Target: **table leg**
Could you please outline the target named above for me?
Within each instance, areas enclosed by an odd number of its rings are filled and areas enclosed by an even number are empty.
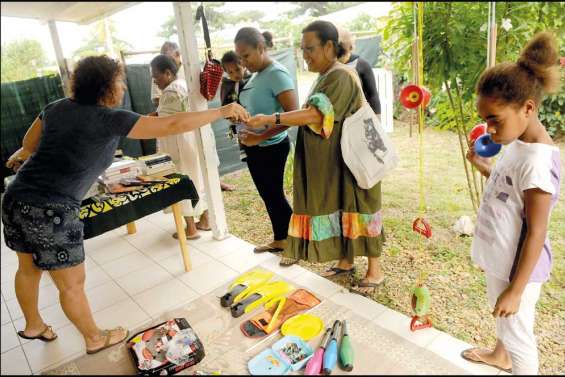
[[[185,270],[188,273],[191,269],[191,264],[188,252],[188,249],[186,241],[186,235],[182,216],[181,205],[179,201],[171,206],[173,213],[179,242],[183,259]]]
[[[127,224],[127,233],[130,234],[135,234],[136,232],[136,227],[135,222],[132,222]]]

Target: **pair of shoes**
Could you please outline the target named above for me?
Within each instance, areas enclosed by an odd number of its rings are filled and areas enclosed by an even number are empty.
[[[291,258],[285,257],[281,257],[281,259],[279,263],[279,265],[283,267],[287,267],[292,265],[298,263],[298,259]]]
[[[262,245],[264,246],[259,246],[255,248],[254,249],[254,253],[275,252],[282,252],[283,250],[282,248],[272,247],[268,245]]]
[[[24,335],[24,331],[18,331],[17,334],[22,338],[30,340],[34,340],[37,339],[41,340],[45,342],[50,342],[54,340],[58,337],[53,331],[52,327],[47,325],[46,325],[43,331],[38,335],[32,337]],[[55,335],[52,337],[46,337],[45,334],[49,331],[50,331]]]
[[[322,276],[326,278],[338,276],[344,274],[354,274],[355,272],[355,268],[354,266],[349,269],[344,269],[334,266],[324,272],[330,273],[328,272],[333,272],[333,274],[327,275]]]
[[[195,240],[200,238],[201,236],[197,233],[191,236],[190,237],[186,231],[185,233],[186,239],[189,240]],[[178,235],[176,231],[172,236],[173,238],[178,239]]]
[[[124,338],[123,336],[120,340],[113,342],[115,343],[110,343],[111,335],[111,330],[104,330],[102,331],[102,335],[103,337],[104,335],[105,339],[104,345],[94,350],[89,350],[87,349],[86,353],[89,354],[94,354],[103,350],[110,347],[120,343],[125,340],[128,336],[130,331],[121,327],[118,327],[113,330],[125,330],[126,332]]]
[[[496,368],[500,370],[511,374],[512,372],[512,368],[506,368],[506,369],[499,366],[493,364],[487,363],[484,361],[480,360],[480,356],[474,352],[481,349],[477,348],[471,348],[469,349],[463,350],[460,355],[462,358],[470,362],[478,364],[483,364]],[[466,354],[467,352],[471,353],[476,356],[479,360],[472,359],[468,356]]]

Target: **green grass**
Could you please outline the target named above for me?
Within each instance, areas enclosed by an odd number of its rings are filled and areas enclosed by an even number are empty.
[[[387,240],[381,260],[387,279],[385,285],[373,294],[372,299],[406,315],[411,315],[410,289],[421,269],[429,273],[427,285],[432,295],[432,316],[435,327],[469,343],[489,347],[495,345],[495,325],[486,300],[484,274],[472,264],[470,257],[471,237],[459,237],[450,228],[461,215],[473,216],[457,139],[454,133],[427,129],[424,134],[424,159],[426,216],[433,228],[433,237],[428,241],[411,230],[412,221],[418,216],[418,140],[415,134],[410,139],[407,126],[397,121],[392,137],[401,158],[398,168],[383,181],[383,213]],[[544,285],[537,309],[535,329],[540,357],[540,372],[544,374],[565,374],[565,334],[562,329],[565,322],[565,191],[563,180],[560,200],[553,212],[549,231],[554,253],[554,263],[551,280]],[[237,186],[237,191],[224,193],[228,225],[232,234],[255,244],[272,241],[271,225],[264,206],[252,182],[247,169],[222,178],[226,182]],[[353,281],[344,276],[333,280],[348,288],[357,279],[361,278],[366,268],[366,258],[358,257],[356,262],[358,272]],[[314,264],[301,261],[299,265],[318,273],[330,267],[333,263]],[[292,203],[292,174],[288,169],[285,181],[285,190]],[[562,162],[565,167],[565,144],[560,143]]]

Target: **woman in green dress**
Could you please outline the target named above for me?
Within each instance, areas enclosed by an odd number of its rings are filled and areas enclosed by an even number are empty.
[[[300,259],[315,262],[338,261],[336,265],[322,274],[326,277],[355,272],[354,256],[368,256],[368,269],[364,278],[358,284],[359,291],[366,292],[372,290],[385,280],[379,261],[383,243],[381,204],[381,183],[367,190],[360,188],[343,160],[340,144],[343,122],[360,108],[364,100],[361,84],[355,71],[339,62],[338,58],[343,53],[338,45],[338,31],[334,25],[325,21],[315,21],[304,28],[301,46],[304,58],[310,71],[319,73],[302,110],[298,110],[270,115],[259,114],[249,119],[248,126],[255,127],[300,126],[297,135],[294,166],[293,207],[284,259],[281,264],[288,265],[295,263]]]

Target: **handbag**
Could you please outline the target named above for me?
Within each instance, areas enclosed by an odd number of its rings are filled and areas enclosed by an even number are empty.
[[[342,130],[341,141],[341,148],[344,161],[356,180],[359,187],[366,189],[370,189],[379,182],[393,169],[397,166],[399,158],[391,141],[382,127],[378,118],[367,101],[364,101],[363,106],[352,115],[345,119]]]
[[[392,170],[398,165],[399,158],[390,139],[382,127],[380,121],[363,95],[363,104],[356,112],[344,120],[340,142],[342,154],[345,163],[355,178],[359,187],[363,189],[370,189],[379,182]],[[361,92],[362,88],[360,80],[356,72],[347,67],[342,68],[350,70]],[[330,72],[338,68],[333,66]]]
[[[218,89],[222,79],[223,71],[221,64],[218,60],[213,58],[211,49],[211,45],[208,27],[204,11],[203,4],[197,7],[196,16],[196,21],[199,21],[202,17],[202,22],[204,37],[206,45],[205,63],[202,71],[200,74],[200,92],[208,101],[214,98]]]

